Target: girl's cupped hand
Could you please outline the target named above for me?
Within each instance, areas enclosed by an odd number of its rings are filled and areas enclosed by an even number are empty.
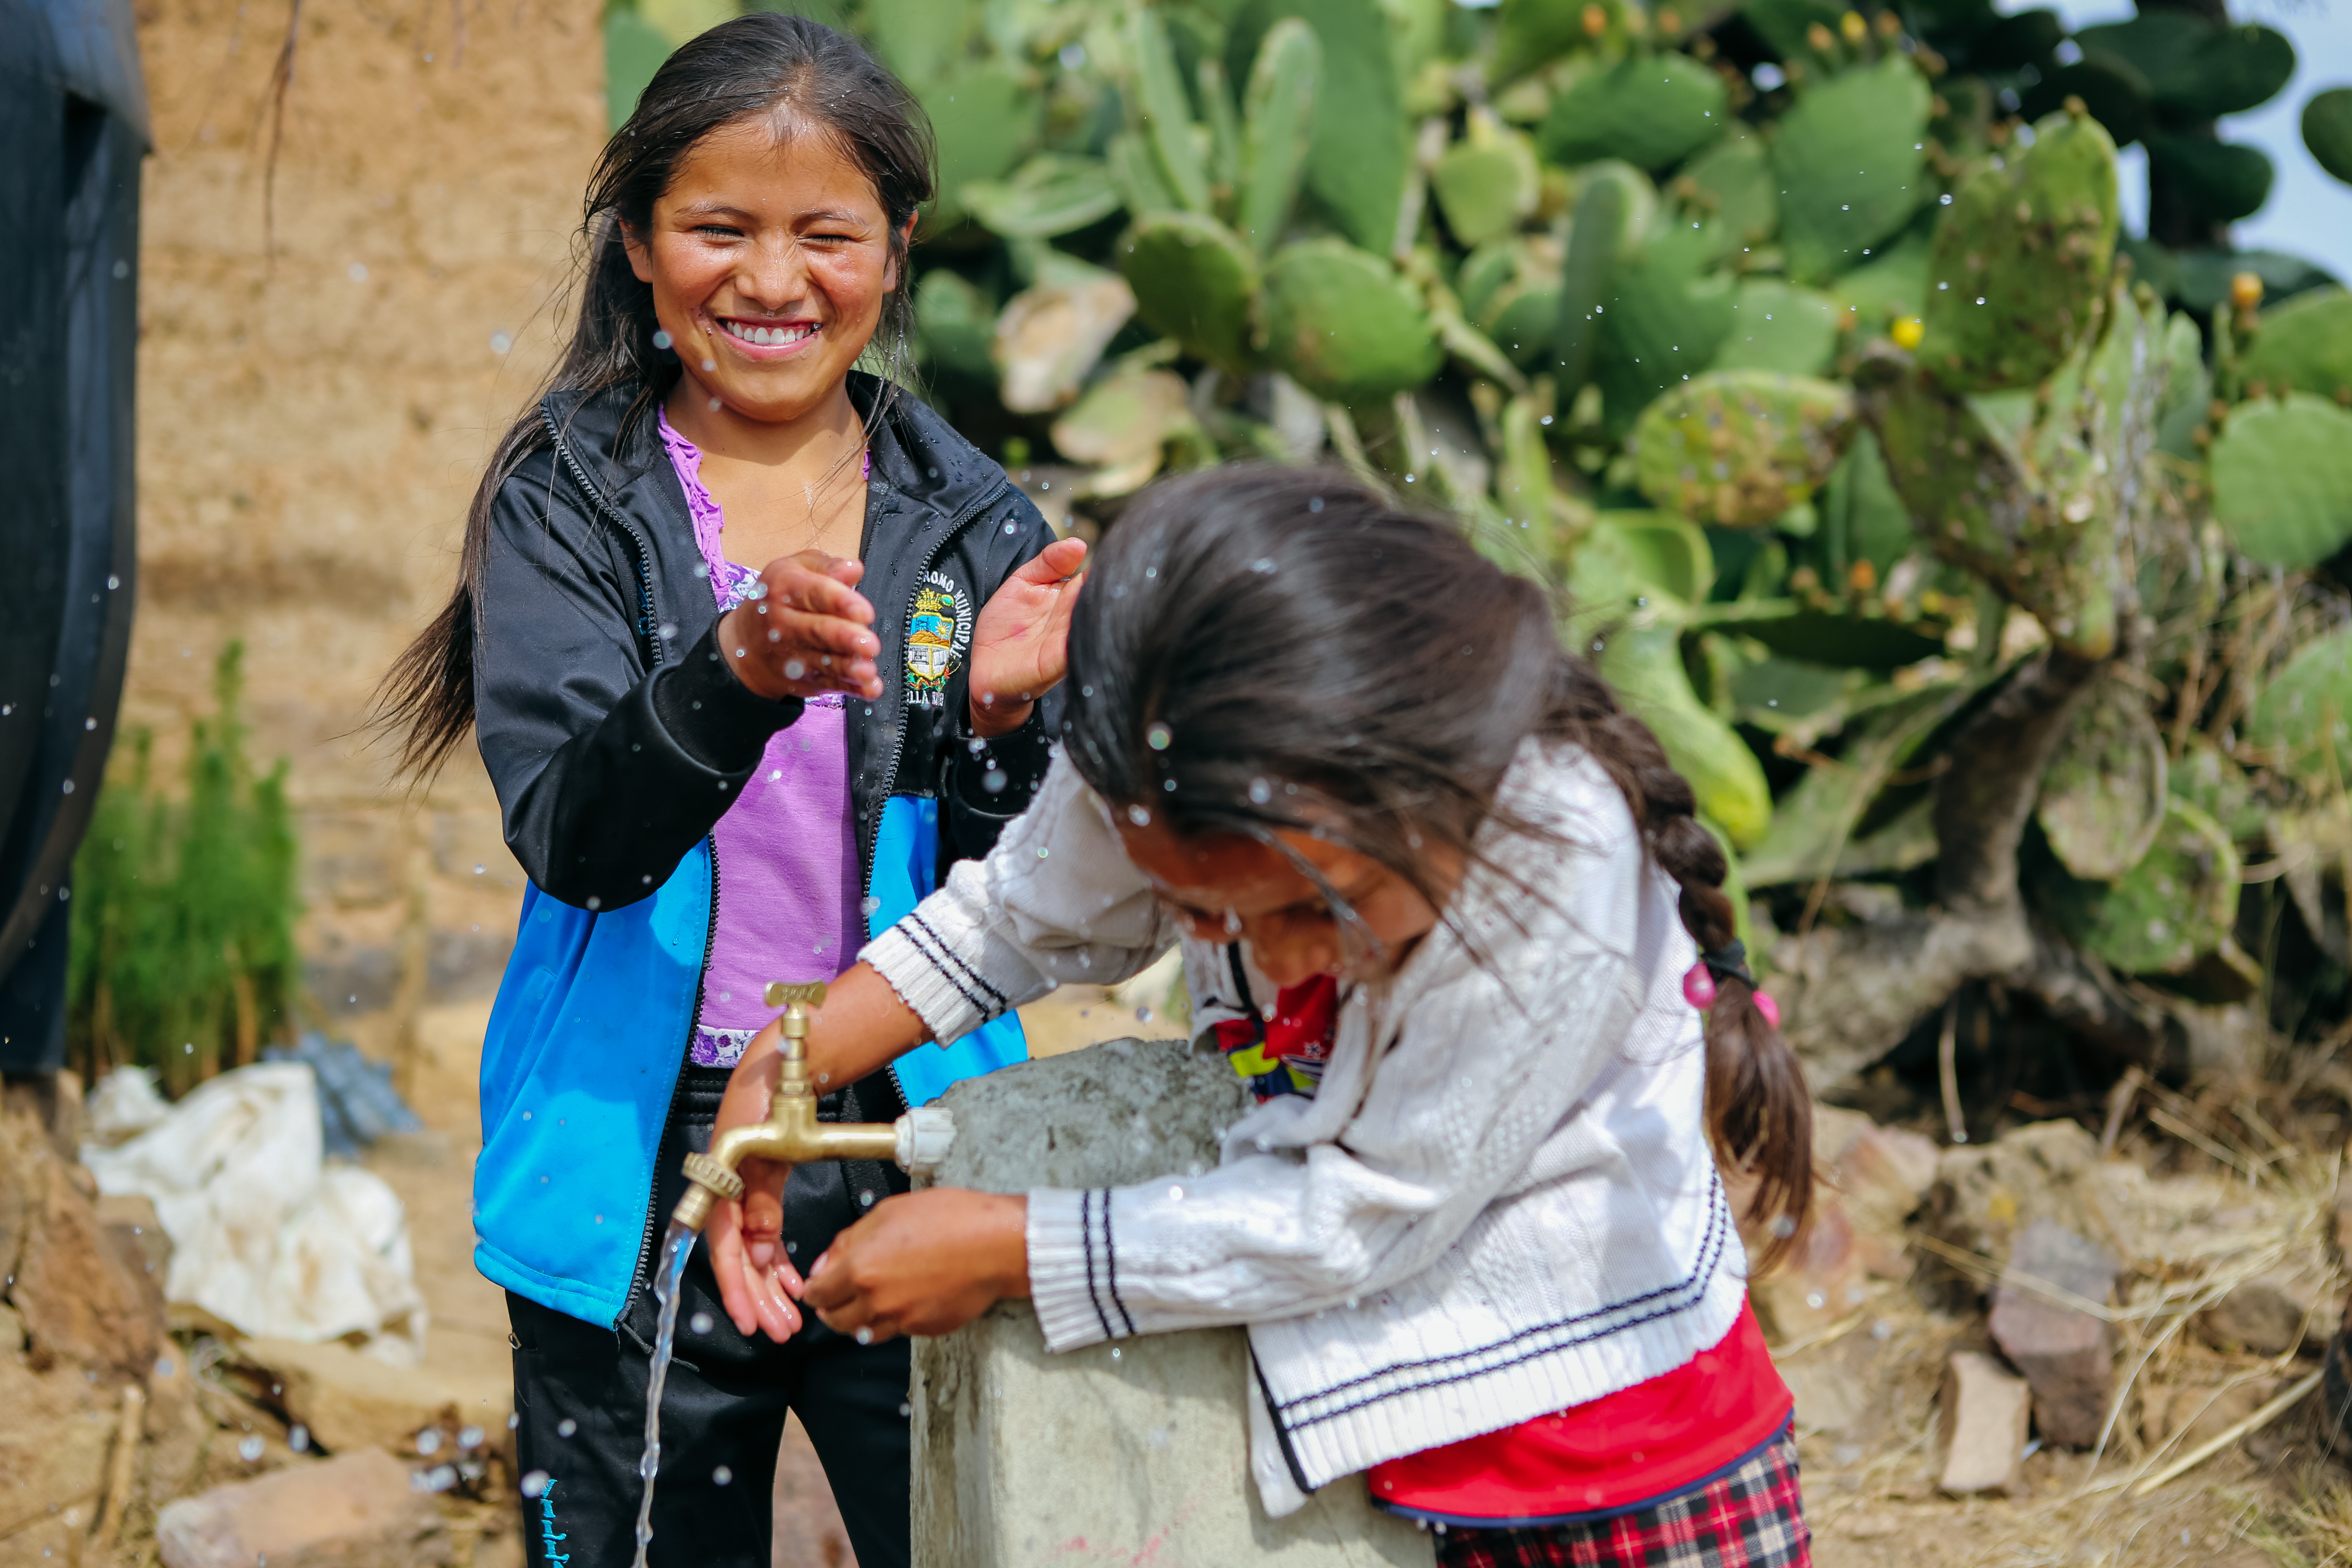
[[[796,1300],[803,1290],[802,1279],[783,1247],[782,1235],[783,1191],[790,1167],[762,1159],[745,1159],[737,1171],[745,1186],[741,1200],[716,1203],[705,1228],[705,1240],[725,1311],[739,1331],[748,1336],[760,1331],[781,1343],[803,1325]],[[745,1066],[733,1074],[723,1097],[712,1136],[764,1121],[773,1097],[780,1062],[774,1049],[781,1026],[772,1023],[745,1055]]]
[[[1067,668],[1066,646],[1072,610],[1081,583],[1087,547],[1082,540],[1066,539],[1050,545],[1012,574],[981,610],[972,632],[969,699],[973,734],[988,738],[1008,733],[1026,721],[1035,700],[1063,679]]]
[[[887,1198],[837,1237],[810,1268],[801,1298],[829,1328],[868,1342],[901,1335],[943,1335],[977,1317],[998,1300],[1029,1296],[1025,1233],[1026,1198],[953,1188],[936,1188]]]
[[[812,549],[771,562],[761,574],[763,594],[738,604],[720,622],[719,643],[744,687],[773,700],[838,690],[873,700],[883,693],[877,660],[881,644],[873,630],[874,607],[856,588],[864,574],[863,563]]]

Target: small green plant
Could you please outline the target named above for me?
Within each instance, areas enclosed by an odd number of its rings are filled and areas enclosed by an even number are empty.
[[[223,650],[215,671],[215,714],[193,721],[183,798],[172,799],[153,787],[152,731],[133,731],[128,772],[104,786],[76,862],[69,980],[68,1047],[74,1063],[89,1079],[119,1065],[155,1068],[167,1091],[177,1096],[229,1065],[251,1064],[263,1040],[291,1038],[299,969],[295,943],[297,847],[285,792],[286,761],[257,777],[245,753],[246,731],[240,709],[242,644],[232,642]]]

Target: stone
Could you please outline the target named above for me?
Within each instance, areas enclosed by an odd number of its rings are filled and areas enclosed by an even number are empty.
[[[84,1527],[95,1517],[117,1417],[119,1396],[112,1386],[93,1384],[79,1366],[60,1364],[37,1372],[21,1356],[0,1354],[0,1531],[76,1509]],[[39,1562],[42,1548],[53,1544],[46,1536],[28,1549],[26,1537],[12,1531],[0,1539],[0,1561]],[[56,1561],[67,1560],[63,1539],[59,1539]]]
[[[1776,1344],[1786,1345],[1815,1338],[1860,1310],[1868,1298],[1863,1251],[1841,1194],[1817,1186],[1810,1222],[1783,1262],[1770,1272],[1754,1276],[1748,1290],[1761,1327]],[[1760,1259],[1764,1251],[1760,1240],[1750,1240],[1751,1258]]]
[[[135,1377],[143,1376],[157,1354],[164,1329],[162,1279],[150,1277],[133,1238],[116,1235],[100,1223],[95,1204],[74,1176],[78,1168],[57,1157],[44,1138],[15,1141],[16,1162],[26,1202],[24,1237],[8,1297],[24,1320],[31,1357],[41,1367],[61,1361]]]
[[[1315,1493],[1305,1509],[1281,1521],[1265,1516],[1247,1468],[1251,1368],[1245,1333],[1233,1329],[1146,1336],[1056,1356],[1048,1352],[1027,1303],[1004,1301],[950,1336],[915,1342],[913,1391],[916,1568],[1030,1568],[1041,1562],[1255,1563],[1301,1568],[1432,1565],[1432,1537],[1371,1507],[1360,1479],[1342,1479]],[[1007,1193],[1044,1186],[1101,1186],[1204,1169],[1215,1161],[1219,1133],[1250,1107],[1246,1090],[1221,1058],[1181,1041],[1120,1041],[1026,1063],[955,1086],[945,1098],[958,1132],[938,1182]]]
[[[2220,1301],[2199,1316],[2196,1325],[2200,1337],[2218,1350],[2267,1356],[2283,1355],[2301,1348],[2307,1333],[2323,1340],[2334,1331],[2336,1305],[2315,1271],[2284,1266],[2233,1286]]]
[[[2047,1219],[2076,1234],[2104,1243],[2116,1234],[2107,1177],[2097,1140],[2077,1123],[2063,1121],[2029,1124],[2011,1131],[1994,1142],[1947,1149],[1941,1152],[1927,1205],[1928,1228],[1948,1241],[2005,1267],[2015,1237],[2035,1219]]]
[[[167,1278],[174,1247],[162,1224],[152,1197],[142,1194],[100,1195],[95,1205],[96,1220],[114,1236],[119,1249],[125,1244],[140,1258],[143,1272],[161,1285]]]
[[[260,1561],[275,1568],[420,1568],[451,1563],[450,1541],[431,1494],[413,1486],[407,1468],[381,1450],[363,1449],[326,1460],[296,1465],[167,1504],[156,1518],[156,1542],[164,1568],[253,1568]]]
[[[2175,1437],[2172,1452],[2176,1455],[2190,1452],[2252,1415],[2279,1392],[2285,1380],[2269,1377],[2256,1377],[2220,1387],[2149,1385],[2141,1390],[2141,1433],[2144,1443],[2151,1449]]]
[[[1938,1487],[1947,1493],[2010,1492],[2015,1490],[2031,1415],[2031,1394],[2027,1384],[1980,1352],[1960,1352],[1950,1356],[1941,1400],[1941,1424],[1948,1448]]]
[[[2113,1393],[2114,1369],[2110,1332],[2105,1320],[2063,1299],[2061,1295],[2105,1307],[2118,1268],[2114,1259],[2092,1243],[2053,1223],[2037,1219],[2020,1235],[1995,1293],[1990,1331],[2004,1354],[2023,1373],[2032,1389],[2034,1421],[2046,1443],[2078,1449],[2096,1444]]]
[[[1755,1276],[1750,1299],[1769,1336],[1782,1345],[1812,1338],[1852,1315],[1867,1300],[1869,1278],[1903,1280],[1912,1272],[1903,1228],[1934,1181],[1937,1152],[1932,1142],[1915,1134],[1878,1127],[1864,1113],[1816,1104],[1813,1113],[1813,1148],[1819,1180],[1808,1229],[1780,1268]],[[1752,1260],[1761,1260],[1766,1237],[1747,1236]],[[1745,1193],[1735,1197],[1735,1207],[1744,1204]]]
[[[313,1441],[328,1452],[338,1454],[370,1447],[404,1455],[414,1454],[416,1435],[425,1427],[457,1429],[467,1423],[492,1426],[479,1408],[469,1405],[461,1413],[459,1394],[435,1375],[420,1368],[397,1368],[339,1342],[310,1343],[272,1339],[247,1339],[237,1342],[238,1357],[267,1372],[279,1387],[273,1396],[291,1422],[308,1426]],[[493,1413],[501,1424],[506,1413],[502,1407]]]

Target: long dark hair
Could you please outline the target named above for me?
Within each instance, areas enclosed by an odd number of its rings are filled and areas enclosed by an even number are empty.
[[[1411,514],[1328,470],[1241,467],[1163,481],[1126,510],[1096,553],[1073,616],[1063,742],[1079,773],[1114,807],[1150,809],[1181,837],[1309,830],[1381,863],[1444,910],[1450,894],[1431,875],[1435,850],[1507,877],[1474,842],[1483,826],[1542,834],[1537,825],[1506,819],[1496,792],[1523,742],[1532,736],[1580,745],[1619,784],[1653,858],[1680,883],[1679,914],[1703,952],[1721,949],[1736,937],[1723,849],[1696,816],[1694,794],[1646,725],[1625,710],[1591,665],[1563,649],[1545,591],[1486,562],[1451,525]],[[1757,1180],[1747,1216],[1769,1222],[1768,1267],[1784,1252],[1811,1207],[1811,1104],[1798,1059],[1740,980],[1722,980],[1706,1020],[1707,1132],[1725,1163]],[[1352,911],[1325,887],[1345,930]]]
[[[526,458],[551,443],[538,404],[551,390],[589,394],[634,387],[620,428],[649,416],[680,374],[676,354],[658,343],[652,289],[635,276],[625,251],[622,226],[645,233],[656,202],[690,151],[713,132],[748,120],[769,118],[781,134],[817,131],[871,179],[887,218],[898,286],[887,294],[866,361],[899,374],[908,363],[913,304],[907,255],[908,222],[933,194],[936,153],[929,121],[910,93],[854,39],[803,17],[756,12],[712,27],[674,52],[649,82],[630,118],[607,142],[587,185],[580,238],[579,305],[571,337],[551,374],[506,434],[478,487],[468,510],[459,577],[449,602],[393,665],[379,689],[373,725],[399,736],[399,771],[419,780],[436,773],[474,722],[473,653],[485,609],[478,594],[498,492]],[[882,394],[866,417],[869,430],[886,416],[897,391],[893,374],[886,374]]]

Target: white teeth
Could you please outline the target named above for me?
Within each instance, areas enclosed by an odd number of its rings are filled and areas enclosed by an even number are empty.
[[[767,328],[742,325],[733,321],[721,321],[723,329],[740,340],[761,346],[779,346],[798,342],[812,334],[814,327],[786,328]]]

